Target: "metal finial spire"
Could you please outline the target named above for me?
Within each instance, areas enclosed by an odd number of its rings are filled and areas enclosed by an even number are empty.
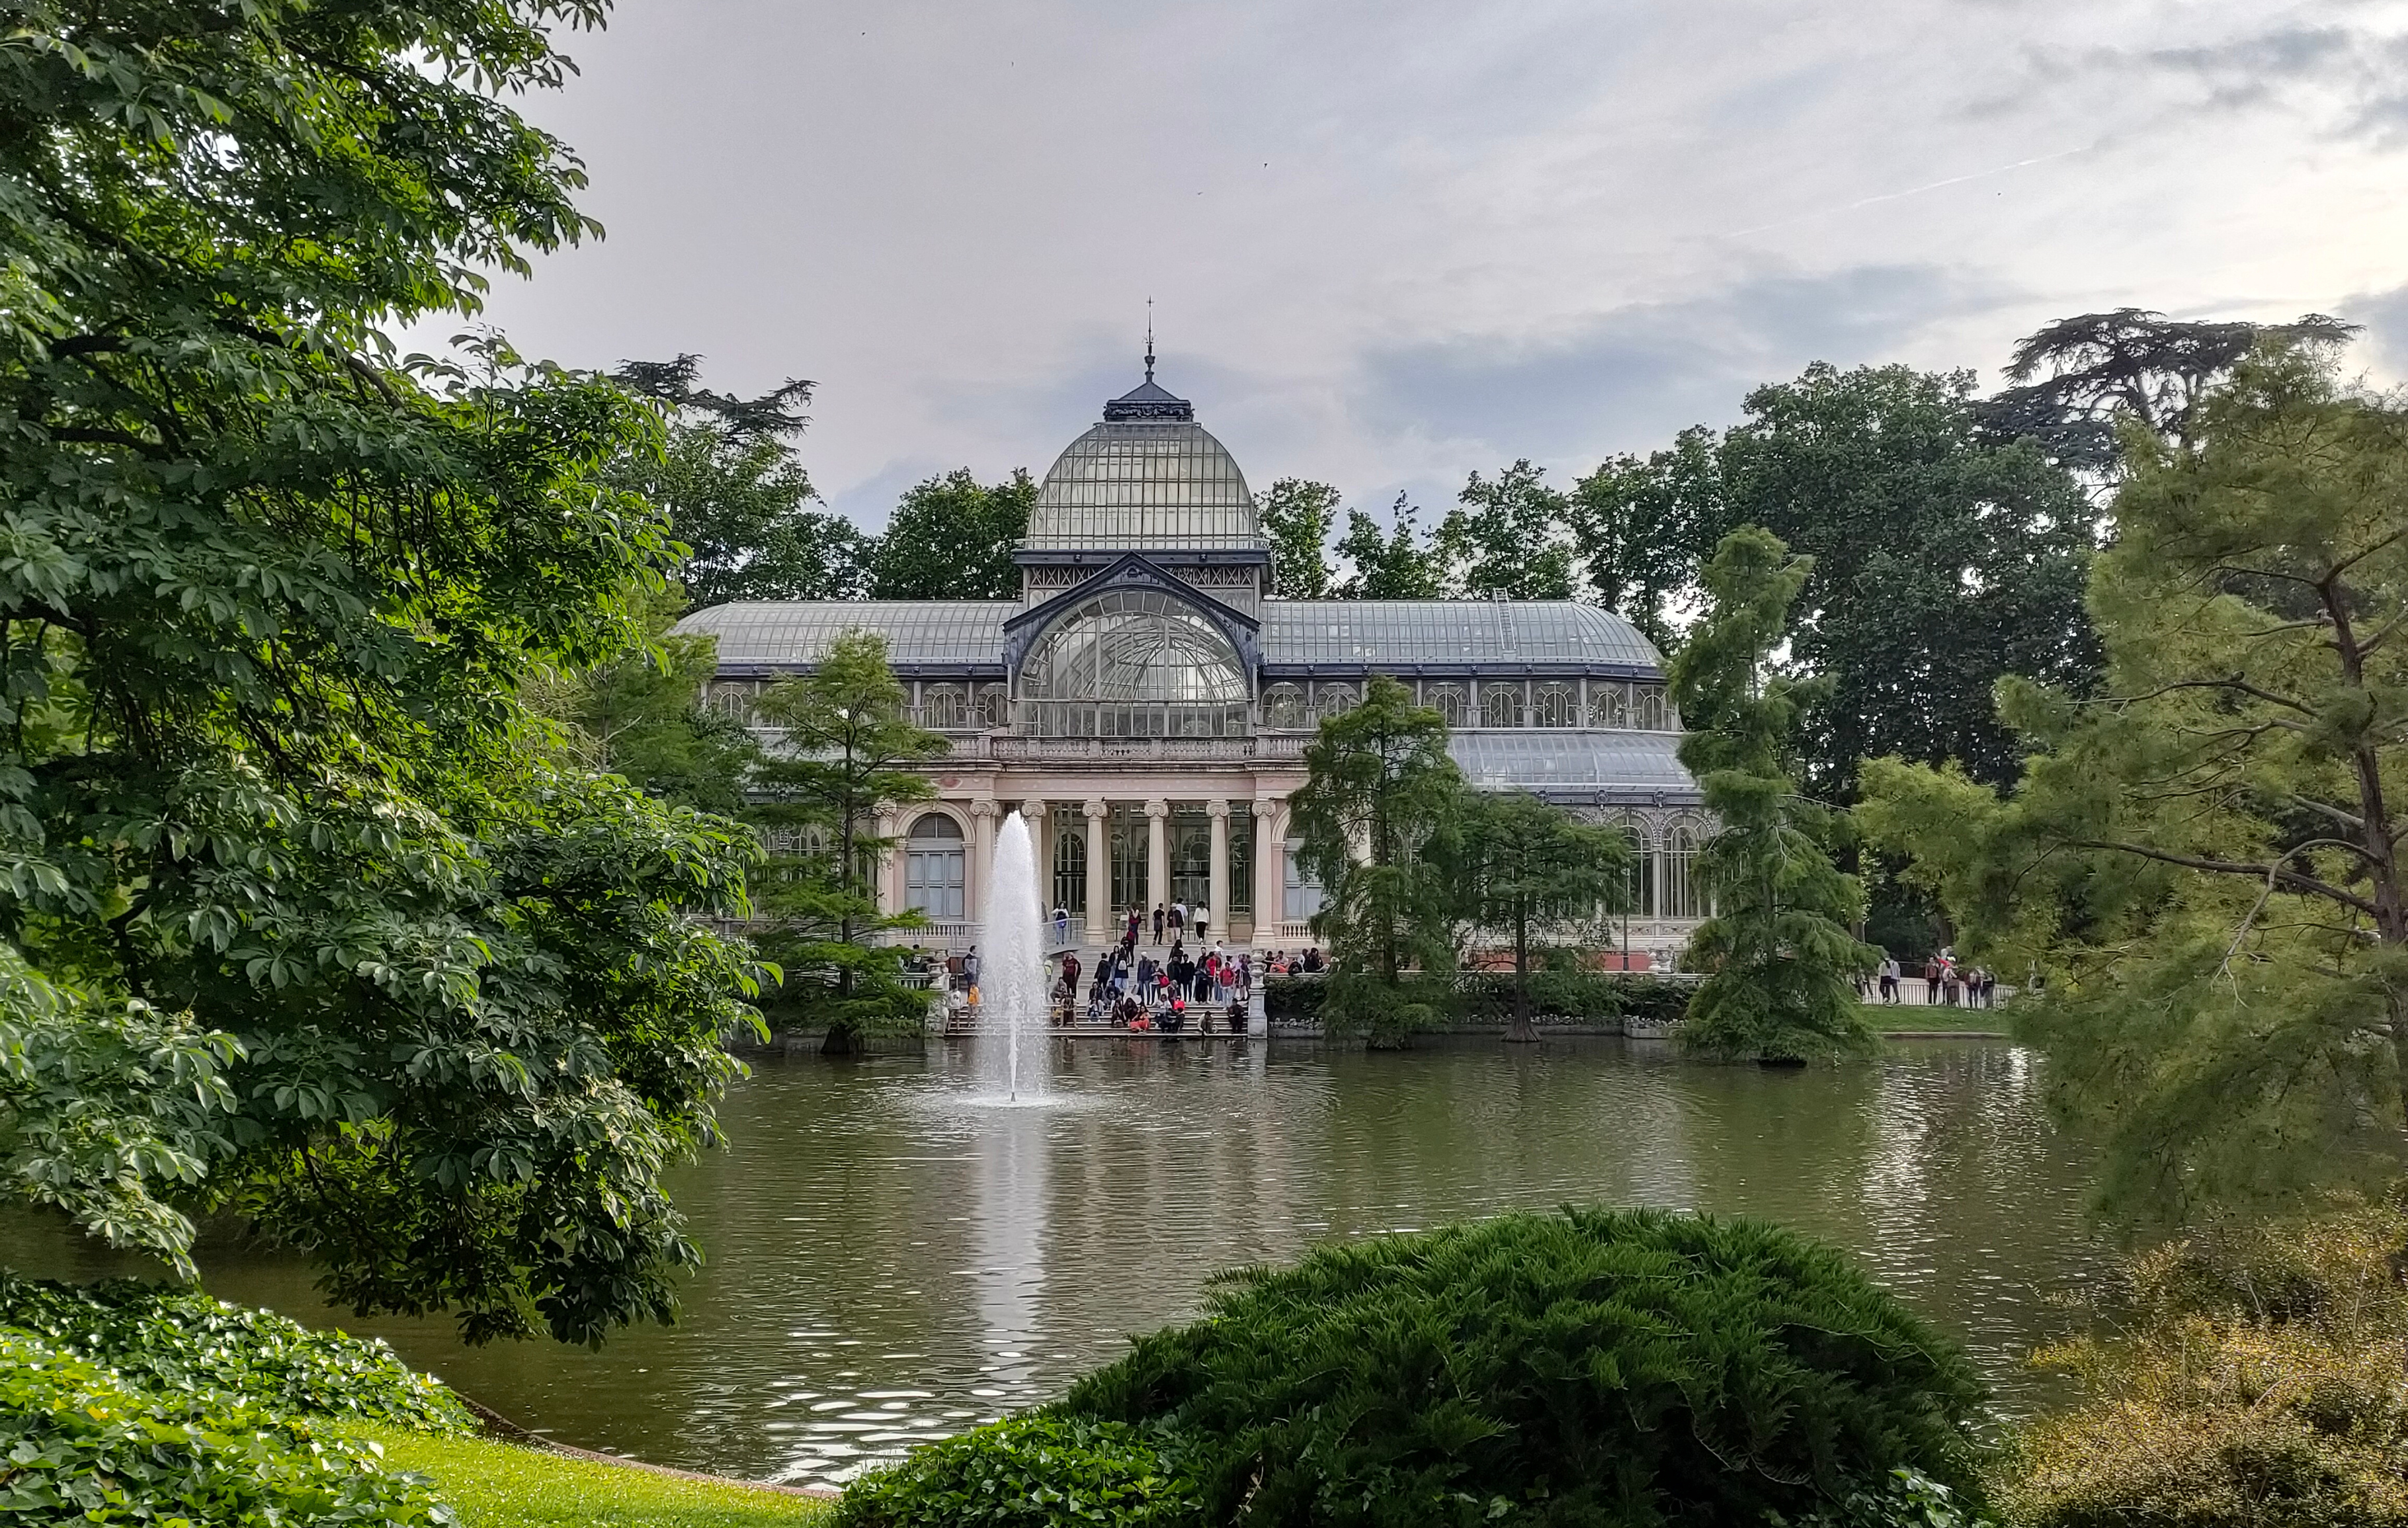
[[[1154,345],[1152,320],[1153,300],[1150,296],[1147,299],[1148,313],[1147,325],[1147,340],[1145,357],[1145,382],[1153,382],[1155,364]]]

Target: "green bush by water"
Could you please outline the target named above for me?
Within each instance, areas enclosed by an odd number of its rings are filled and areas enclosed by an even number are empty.
[[[1157,1436],[1136,1427],[1039,1413],[996,1423],[918,1449],[904,1462],[864,1476],[845,1492],[835,1519],[837,1528],[1043,1528],[1053,1524],[1083,1522],[1125,1528],[1182,1528],[1204,1521],[1202,1488],[1175,1455],[1165,1455]]]
[[[1598,1024],[1615,1021],[1660,1024],[1677,1023],[1684,1015],[1693,986],[1649,974],[1538,971],[1530,978],[1533,1011],[1541,1018]],[[1513,1004],[1512,973],[1482,972],[1409,973],[1398,986],[1404,1002],[1430,1008],[1442,1026],[1503,1027],[1511,1021]],[[1265,987],[1266,1013],[1272,1023],[1319,1024],[1327,978],[1312,976],[1270,977]]]
[[[305,1528],[445,1528],[455,1521],[420,1478],[385,1471],[372,1445],[239,1393],[191,1384],[162,1391],[141,1387],[87,1359],[63,1351],[22,1329],[0,1329],[0,1525],[251,1525]]]
[[[1769,1224],[1659,1213],[1580,1211],[1518,1217],[1323,1247],[1291,1269],[1231,1275],[1210,1295],[1204,1319],[1138,1339],[1129,1357],[1078,1382],[1057,1411],[1067,1417],[1159,1426],[1192,1451],[1211,1521],[1228,1521],[1242,1505],[1249,1524],[1761,1524],[1776,1511],[1794,1521],[1836,1509],[1909,1466],[1962,1493],[1977,1489],[1970,1431],[1984,1395],[1965,1357],[1835,1253]]]
[[[29,1280],[0,1271],[0,1326],[20,1328],[50,1347],[113,1369],[129,1384],[151,1391],[236,1394],[256,1406],[327,1419],[380,1421],[434,1432],[466,1434],[477,1430],[473,1417],[446,1386],[410,1369],[382,1341],[316,1331],[267,1310],[233,1305],[195,1291],[122,1279],[84,1286]]]

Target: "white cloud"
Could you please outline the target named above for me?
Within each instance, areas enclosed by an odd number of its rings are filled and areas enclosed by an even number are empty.
[[[701,350],[713,385],[755,388],[798,374],[822,383],[805,454],[833,502],[878,517],[900,484],[949,466],[1042,468],[1133,376],[1146,296],[1157,298],[1166,382],[1191,396],[1255,480],[1305,472],[1380,505],[1398,486],[1437,500],[1468,471],[1522,455],[1576,469],[1608,451],[1659,444],[1683,422],[1727,423],[1749,385],[1791,375],[1809,359],[1997,368],[2014,339],[2051,318],[2109,305],[2280,318],[2402,287],[2408,202],[2399,196],[2402,8],[2392,3],[1867,0],[1700,6],[1240,0],[1189,7],[911,0],[686,0],[623,8],[608,35],[571,39],[584,77],[529,109],[584,153],[608,241],[540,262],[536,282],[498,284],[492,313],[526,351],[585,366]]]

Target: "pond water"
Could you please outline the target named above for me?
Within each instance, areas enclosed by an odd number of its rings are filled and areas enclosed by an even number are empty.
[[[567,1442],[680,1466],[795,1483],[838,1483],[870,1461],[1061,1391],[1074,1375],[1124,1351],[1125,1335],[1193,1315],[1213,1269],[1293,1256],[1314,1242],[1571,1202],[1762,1215],[1852,1249],[1877,1279],[1966,1343],[2013,1411],[2036,1396],[2021,1355],[2064,1324],[2058,1298],[2098,1264],[2082,1215],[2088,1163],[2044,1124],[2028,1054],[1996,1042],[1903,1042],[1873,1062],[1793,1073],[1683,1063],[1656,1044],[1596,1039],[1512,1047],[1484,1040],[1371,1055],[1304,1045],[1194,1045],[1091,1041],[1055,1058],[1055,1105],[1010,1109],[983,1105],[973,1040],[908,1060],[767,1060],[724,1103],[733,1148],[681,1172],[673,1188],[710,1261],[689,1290],[682,1323],[620,1335],[599,1353],[537,1343],[464,1349],[442,1320],[356,1319],[326,1311],[294,1261],[223,1245],[203,1249],[209,1288],[222,1296],[389,1337],[405,1357],[522,1423]],[[87,1279],[126,1266],[47,1227],[9,1220],[7,1261],[30,1274]]]

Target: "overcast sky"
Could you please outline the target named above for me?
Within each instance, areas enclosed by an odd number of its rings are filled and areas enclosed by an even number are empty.
[[[2055,317],[2115,306],[2274,320],[2322,310],[2369,324],[2357,363],[2385,379],[2408,368],[2408,6],[2094,0],[1671,0],[1469,6],[1412,0],[624,0],[609,31],[566,40],[583,76],[528,109],[583,154],[606,238],[498,282],[489,314],[527,353],[585,367],[700,351],[710,385],[751,391],[799,375],[820,384],[802,454],[828,501],[875,527],[904,485],[950,467],[1039,471],[1138,376],[1148,296],[1154,299],[1163,383],[1192,399],[1258,489],[1283,474],[1323,478],[1371,508],[1403,489],[1435,512],[1471,471],[1528,455],[1560,479],[1696,423],[1731,423],[1748,388],[1816,361],[1978,368],[1990,386],[2013,339]]]

